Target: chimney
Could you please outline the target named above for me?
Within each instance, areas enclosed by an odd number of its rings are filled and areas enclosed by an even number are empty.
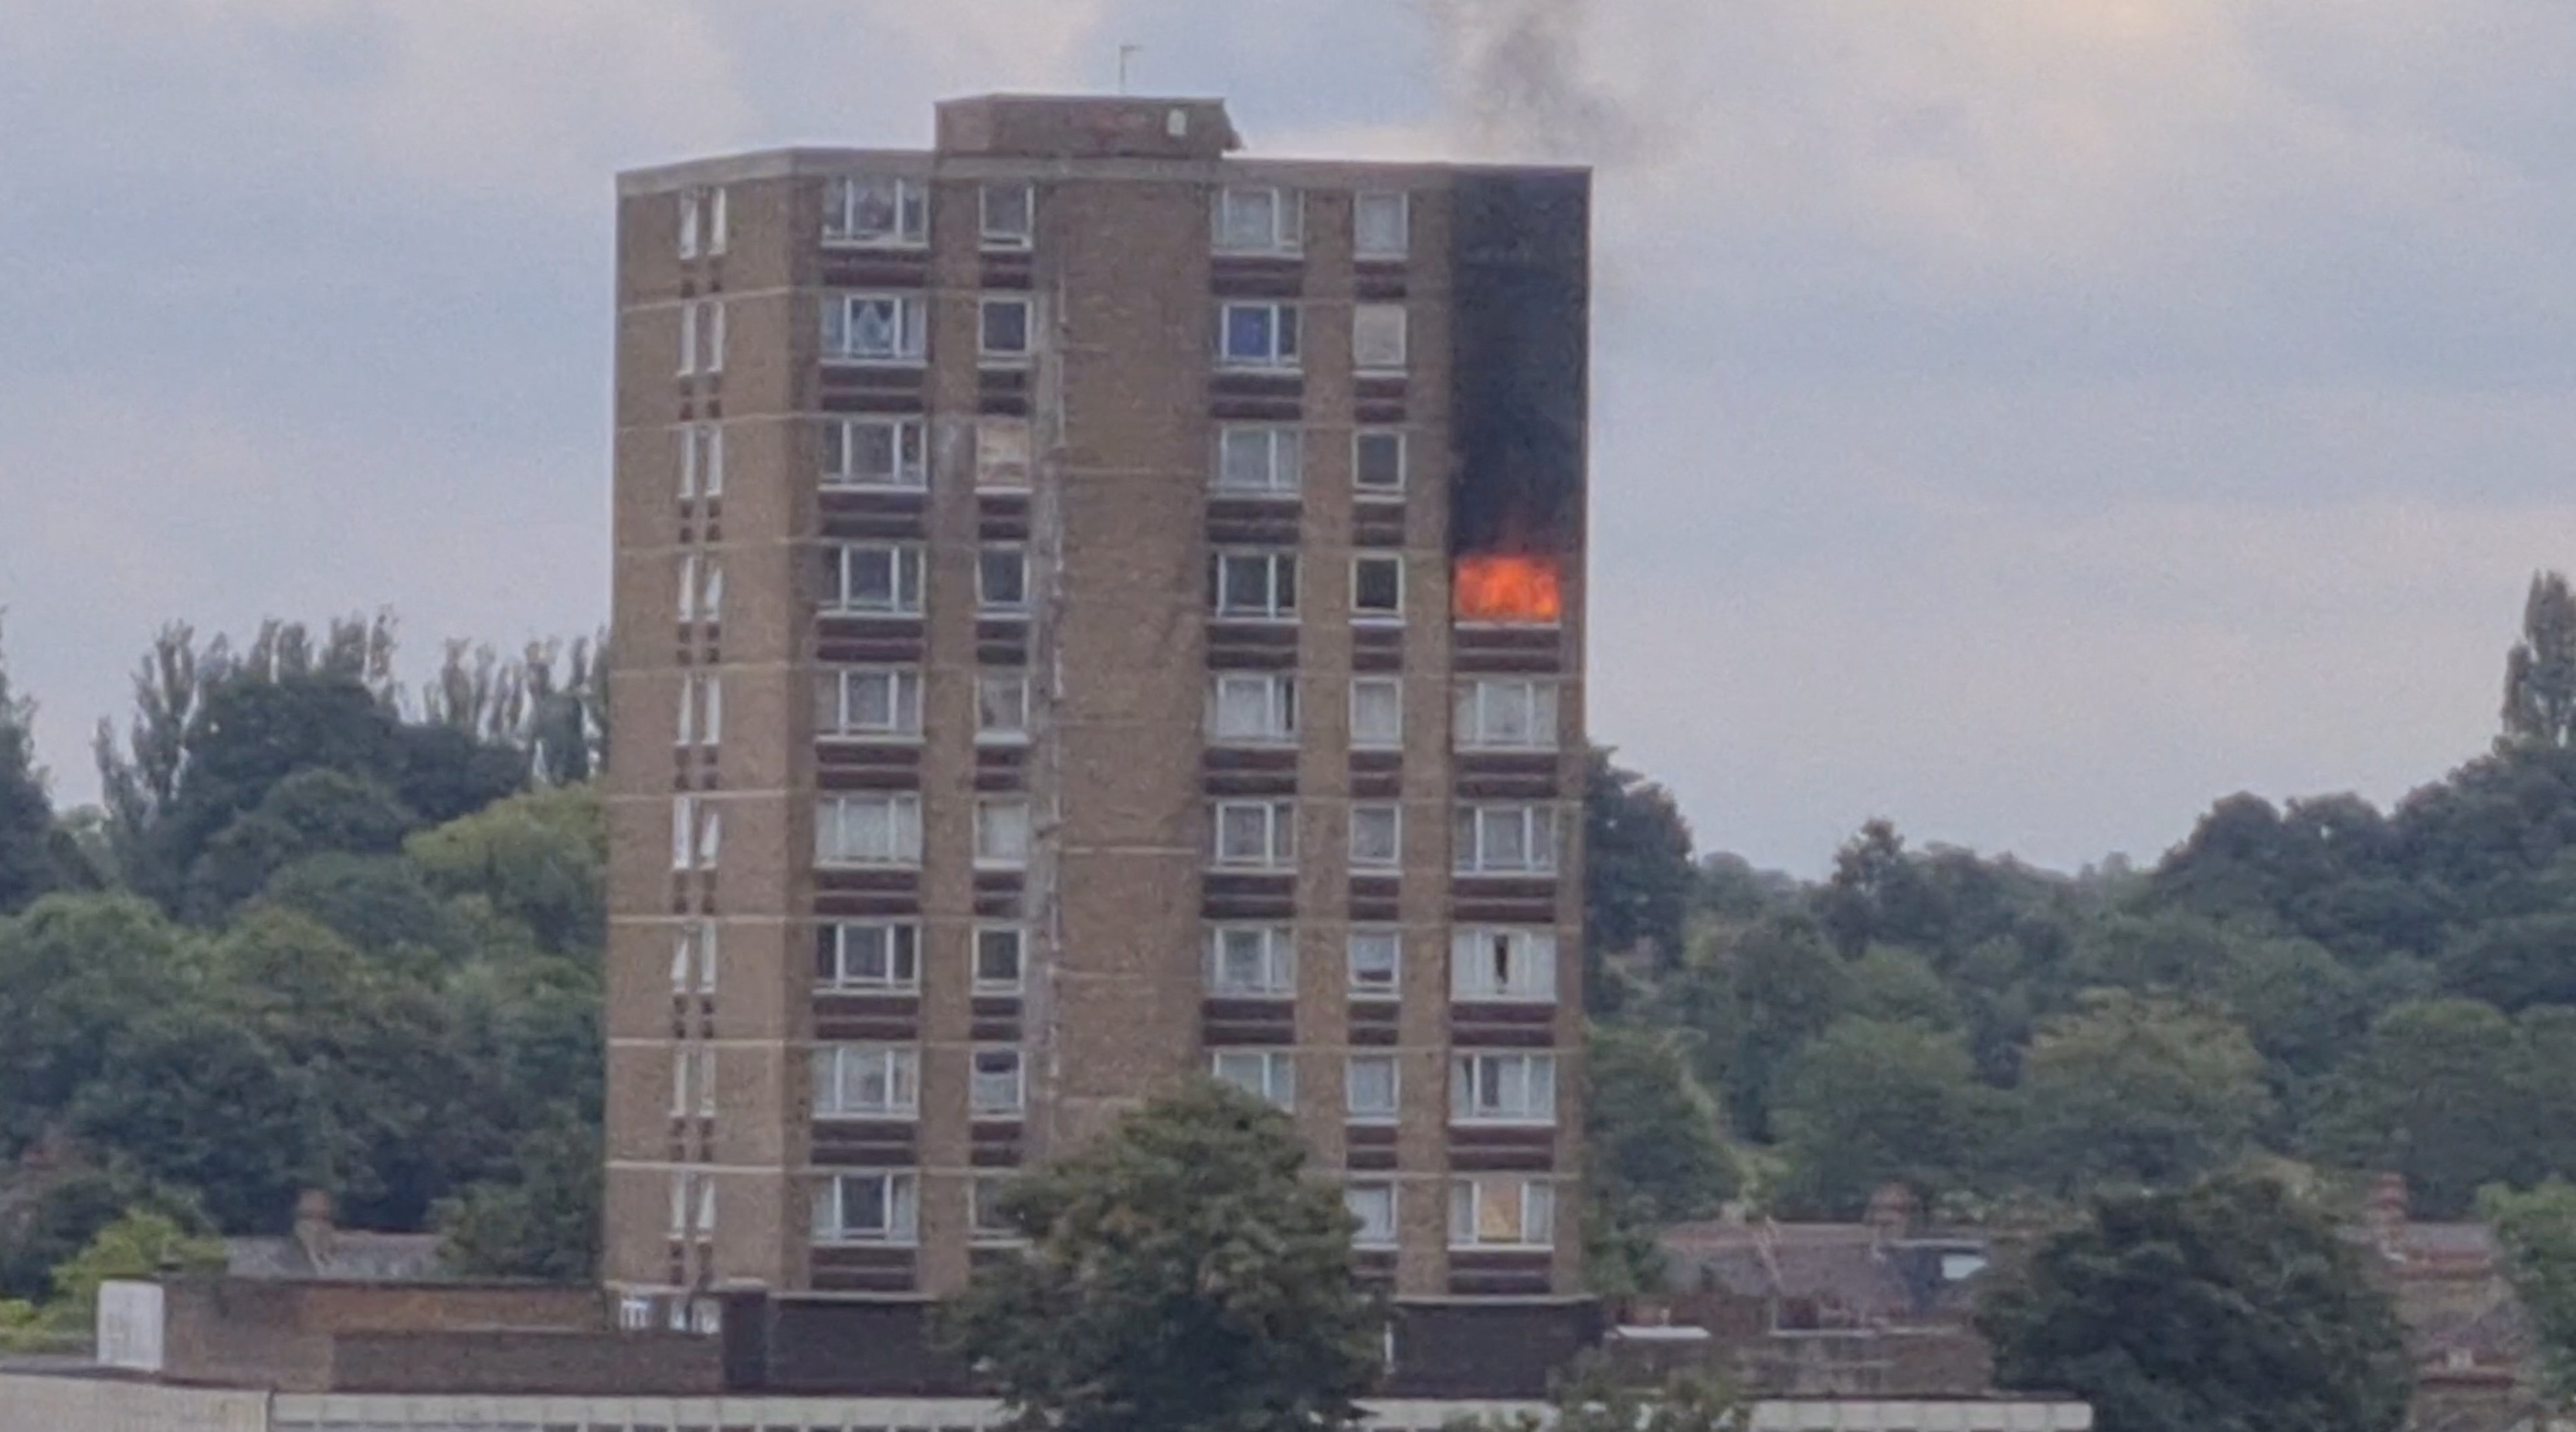
[[[328,1191],[316,1188],[303,1191],[298,1197],[293,1220],[293,1237],[311,1267],[318,1273],[328,1260],[335,1237],[333,1199]]]
[[[1872,1229],[1876,1240],[1882,1242],[1905,1235],[1912,1229],[1918,1209],[1917,1201],[1911,1189],[1903,1183],[1892,1182],[1881,1187],[1873,1196],[1864,1219]]]
[[[2384,1258],[2397,1259],[2403,1257],[2403,1236],[2410,1217],[2410,1194],[2404,1175],[2394,1172],[2384,1172],[2373,1181],[2365,1209],[2365,1230]]]

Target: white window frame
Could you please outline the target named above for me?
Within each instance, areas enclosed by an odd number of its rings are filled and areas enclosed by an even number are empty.
[[[1402,374],[1409,366],[1409,324],[1407,307],[1400,303],[1363,303],[1353,304],[1351,336],[1354,371],[1363,375]]]
[[[1033,247],[1035,212],[1035,187],[1030,182],[988,181],[978,187],[979,246],[986,250],[1025,250]],[[994,196],[1003,191],[1012,192],[1019,212],[1019,227],[996,226]]]
[[[1001,368],[1026,366],[1037,350],[1038,322],[1035,300],[1027,295],[1006,294],[980,296],[977,311],[977,349],[980,366]],[[1021,344],[1016,348],[997,346],[992,342],[991,316],[996,310],[1014,308],[1021,310]]]
[[[1281,497],[1296,496],[1301,490],[1304,459],[1303,429],[1293,424],[1222,424],[1217,429],[1211,490],[1234,495]]]
[[[1024,417],[986,416],[978,418],[975,428],[975,485],[979,491],[1029,491],[1033,466],[1031,423]]]
[[[709,1171],[682,1169],[671,1173],[670,1238],[683,1241],[702,1241],[713,1236],[716,1220],[715,1176]]]
[[[1347,1055],[1345,1071],[1345,1121],[1356,1124],[1392,1124],[1400,1115],[1402,1100],[1402,1071],[1400,1058],[1394,1054],[1370,1053]],[[1361,1100],[1359,1073],[1363,1067],[1384,1071],[1386,1096],[1382,1105],[1374,1103],[1364,1106]]]
[[[1457,750],[1554,751],[1560,749],[1560,682],[1541,678],[1482,677],[1460,682],[1456,689],[1452,736]]]
[[[917,1120],[921,1101],[921,1051],[916,1044],[853,1042],[818,1044],[811,1053],[811,1113],[816,1120]],[[857,1094],[858,1087],[872,1080],[882,1086],[883,1098],[871,1100]]]
[[[1403,974],[1404,937],[1400,928],[1393,926],[1362,926],[1350,929],[1346,937],[1345,970],[1348,993],[1352,999],[1393,1000],[1400,997]],[[1382,944],[1389,954],[1383,979],[1363,976],[1363,961],[1358,957],[1364,941],[1373,947]],[[1373,971],[1374,955],[1368,963]]]
[[[1458,803],[1453,819],[1453,874],[1464,875],[1544,876],[1556,874],[1559,863],[1559,809],[1552,803]],[[1515,824],[1521,852],[1517,859],[1510,854],[1502,837]]]
[[[674,927],[671,972],[672,989],[675,996],[694,994],[711,995],[716,992],[720,957],[719,925],[710,920],[694,919],[681,922]]]
[[[920,927],[916,921],[895,919],[830,920],[817,926],[817,988],[835,991],[913,991],[919,987]],[[862,962],[880,963],[883,973],[872,975],[854,969]]]
[[[1206,993],[1216,997],[1271,999],[1293,998],[1296,991],[1296,929],[1284,924],[1220,923],[1207,926],[1204,943],[1203,976]]]
[[[1221,620],[1295,622],[1300,583],[1299,556],[1293,548],[1219,548],[1210,554],[1210,611]],[[1262,563],[1263,601],[1239,606],[1232,602],[1228,578],[1240,563]]]
[[[683,301],[680,306],[680,360],[677,372],[679,376],[718,375],[723,371],[726,352],[726,307],[722,299],[704,298]]]
[[[816,804],[816,865],[828,868],[918,867],[921,857],[920,796],[911,792],[845,792],[818,797]],[[884,850],[860,852],[838,846],[845,836],[853,807],[881,805],[888,838]]]
[[[864,290],[831,293],[822,300],[822,362],[834,365],[883,366],[920,366],[927,360],[928,308],[925,296],[916,292]],[[861,349],[855,343],[861,329],[856,316],[863,305],[890,305],[893,337],[890,346]]]
[[[1212,800],[1209,813],[1210,823],[1209,859],[1212,866],[1219,869],[1265,871],[1294,871],[1296,858],[1296,804],[1293,799]],[[1247,820],[1257,820],[1262,834],[1262,850],[1256,854],[1228,854],[1225,839],[1229,824],[1240,825]]]
[[[678,494],[683,500],[701,497],[716,498],[723,496],[725,469],[724,427],[718,422],[698,422],[678,425],[675,429],[679,466]]]
[[[925,425],[921,418],[893,416],[858,416],[826,420],[821,425],[821,485],[827,489],[880,488],[915,490],[925,488],[927,470]],[[883,434],[891,460],[884,474],[859,471],[856,464],[863,434]]]
[[[703,1044],[674,1045],[672,1062],[673,1086],[671,1118],[714,1118],[718,1109],[717,1052],[712,1046]]]
[[[1409,256],[1410,229],[1409,194],[1403,191],[1358,191],[1353,194],[1353,254],[1357,260],[1400,260]],[[1369,242],[1369,226],[1364,221],[1364,215],[1373,206],[1382,209],[1391,203],[1394,210],[1394,239],[1392,245]]]
[[[819,1246],[875,1245],[912,1246],[918,1235],[918,1177],[914,1172],[897,1170],[855,1170],[825,1177],[816,1190],[811,1232],[812,1242]],[[874,1182],[886,1216],[882,1227],[854,1228],[849,1221],[849,1187],[863,1182]]]
[[[1289,300],[1225,300],[1218,305],[1217,365],[1229,369],[1286,372],[1299,371],[1302,363],[1302,315],[1299,303]],[[1258,310],[1265,314],[1265,343],[1238,353],[1233,343],[1235,315]]]
[[[674,743],[678,747],[721,746],[723,716],[721,672],[692,670],[681,677]]]
[[[916,666],[837,666],[820,669],[816,679],[816,735],[820,740],[917,742],[922,736],[922,671]],[[883,682],[889,719],[882,723],[862,723],[855,714],[863,704],[856,695],[865,686]]]
[[[1557,995],[1558,935],[1552,926],[1457,926],[1451,933],[1451,998],[1456,1001],[1553,1003]]]
[[[1011,618],[1027,616],[1031,607],[1032,565],[1027,547],[1017,543],[982,544],[977,550],[976,579],[977,612],[981,616]],[[997,594],[991,589],[997,584],[990,579],[998,572],[1011,572],[1016,569],[1017,595]]]
[[[1029,731],[1030,679],[1025,671],[986,670],[978,672],[976,690],[976,742],[980,745],[1018,745],[1027,742]]]
[[[1349,726],[1350,744],[1354,749],[1375,750],[1401,750],[1403,743],[1403,683],[1400,678],[1380,676],[1354,676],[1349,687]],[[1383,693],[1394,716],[1391,730],[1380,732],[1371,724],[1365,728],[1362,719],[1364,693]]]
[[[701,621],[720,621],[723,586],[721,560],[715,555],[690,552],[681,555],[677,562],[676,601],[676,620],[683,624]]]
[[[1019,994],[1024,987],[1027,961],[1028,931],[1024,925],[983,922],[975,927],[971,975],[973,992],[979,994]],[[991,948],[997,951],[1006,944],[1011,950],[1012,976],[1006,981],[989,977],[986,970],[987,940],[993,941]]]
[[[1537,1127],[1553,1127],[1557,1121],[1557,1059],[1553,1053],[1514,1051],[1454,1051],[1450,1071],[1450,1123],[1454,1125]]]
[[[1025,796],[989,796],[976,799],[974,811],[974,856],[977,869],[1025,869],[1034,837],[1032,804]]]
[[[1293,673],[1226,671],[1211,674],[1207,696],[1206,729],[1209,744],[1223,746],[1272,746],[1292,744],[1297,740],[1297,679]],[[1258,719],[1246,724],[1231,718],[1257,712]]]
[[[1400,1195],[1398,1185],[1392,1180],[1353,1180],[1345,1185],[1345,1208],[1356,1224],[1352,1236],[1354,1248],[1383,1249],[1398,1247],[1400,1235]],[[1378,1202],[1382,1195],[1384,1215],[1382,1221],[1372,1219],[1362,1204]]]
[[[1355,870],[1386,870],[1401,867],[1403,854],[1402,808],[1400,803],[1389,801],[1354,802],[1349,808],[1349,830],[1346,853],[1348,865]],[[1364,855],[1362,849],[1362,829],[1364,821],[1371,825],[1383,823],[1388,838],[1383,855],[1373,848]]]
[[[1211,207],[1213,224],[1212,245],[1216,253],[1294,255],[1302,250],[1304,191],[1289,187],[1244,185],[1221,187]],[[1261,224],[1246,211],[1258,202],[1269,206],[1269,222]],[[1236,220],[1239,212],[1244,222],[1238,226]],[[1247,231],[1238,236],[1238,227]]]
[[[1401,498],[1409,483],[1409,433],[1400,427],[1362,427],[1353,432],[1352,467],[1354,490],[1361,500],[1392,498]],[[1391,444],[1394,455],[1394,479],[1390,482],[1368,480],[1365,453],[1372,440]]]
[[[673,799],[673,870],[680,871],[716,868],[721,848],[721,813],[712,799],[694,795],[678,795]]]
[[[839,176],[826,183],[822,240],[829,247],[918,248],[927,246],[930,204],[927,183],[919,178],[886,174]],[[892,203],[893,223],[889,230],[861,232],[854,222],[861,195],[880,186]]]
[[[975,1047],[970,1053],[969,1105],[970,1118],[1020,1117],[1026,1110],[1026,1060],[1022,1050],[1015,1045],[985,1045]]]
[[[1228,1048],[1210,1051],[1211,1076],[1283,1110],[1294,1111],[1296,1095],[1296,1078],[1294,1051],[1278,1048],[1243,1049]]]
[[[1452,1249],[1503,1248],[1544,1249],[1553,1247],[1557,1189],[1553,1181],[1543,1177],[1523,1175],[1480,1175],[1452,1180],[1447,1242]],[[1488,1238],[1483,1234],[1488,1190],[1509,1185],[1517,1185],[1517,1234],[1511,1238]]]
[[[1378,551],[1363,551],[1353,554],[1350,571],[1350,597],[1352,620],[1357,624],[1386,626],[1404,624],[1407,578],[1405,559],[1401,553]],[[1393,571],[1395,582],[1394,605],[1390,608],[1360,606],[1363,569],[1384,569]]]
[[[921,544],[914,542],[859,541],[836,544],[830,550],[830,578],[832,590],[825,595],[823,610],[835,614],[918,616],[923,613],[926,582],[926,555]],[[881,602],[872,596],[863,601],[855,594],[854,565],[858,559],[883,556],[887,562],[889,597]]]

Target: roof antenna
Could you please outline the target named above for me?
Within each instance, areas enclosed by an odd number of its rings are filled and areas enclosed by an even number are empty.
[[[1123,43],[1118,48],[1118,92],[1122,95],[1129,94],[1130,61],[1145,48],[1141,44]]]

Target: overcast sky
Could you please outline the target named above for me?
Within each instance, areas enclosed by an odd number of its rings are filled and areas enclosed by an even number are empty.
[[[1253,150],[1277,155],[1583,155],[1599,161],[1592,728],[1678,793],[1703,845],[1813,875],[1861,820],[2057,865],[2163,851],[2216,796],[2357,791],[2385,802],[2483,749],[2532,570],[2576,564],[2576,5],[2535,0],[1588,0],[1541,47],[1497,45],[1523,0],[829,0],[0,0],[0,595],[11,674],[42,703],[37,735],[61,798],[93,796],[87,729],[125,704],[127,673],[162,620],[240,631],[262,617],[394,608],[418,669],[447,635],[505,642],[604,622],[612,174],[622,167],[788,142],[926,144],[933,99],[982,89],[1108,88],[1126,40],[1139,91],[1224,95]]]

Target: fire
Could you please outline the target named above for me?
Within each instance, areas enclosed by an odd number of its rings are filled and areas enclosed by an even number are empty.
[[[1453,575],[1454,615],[1460,621],[1526,624],[1554,624],[1560,619],[1562,604],[1557,568],[1551,557],[1519,553],[1485,553],[1460,556]]]

